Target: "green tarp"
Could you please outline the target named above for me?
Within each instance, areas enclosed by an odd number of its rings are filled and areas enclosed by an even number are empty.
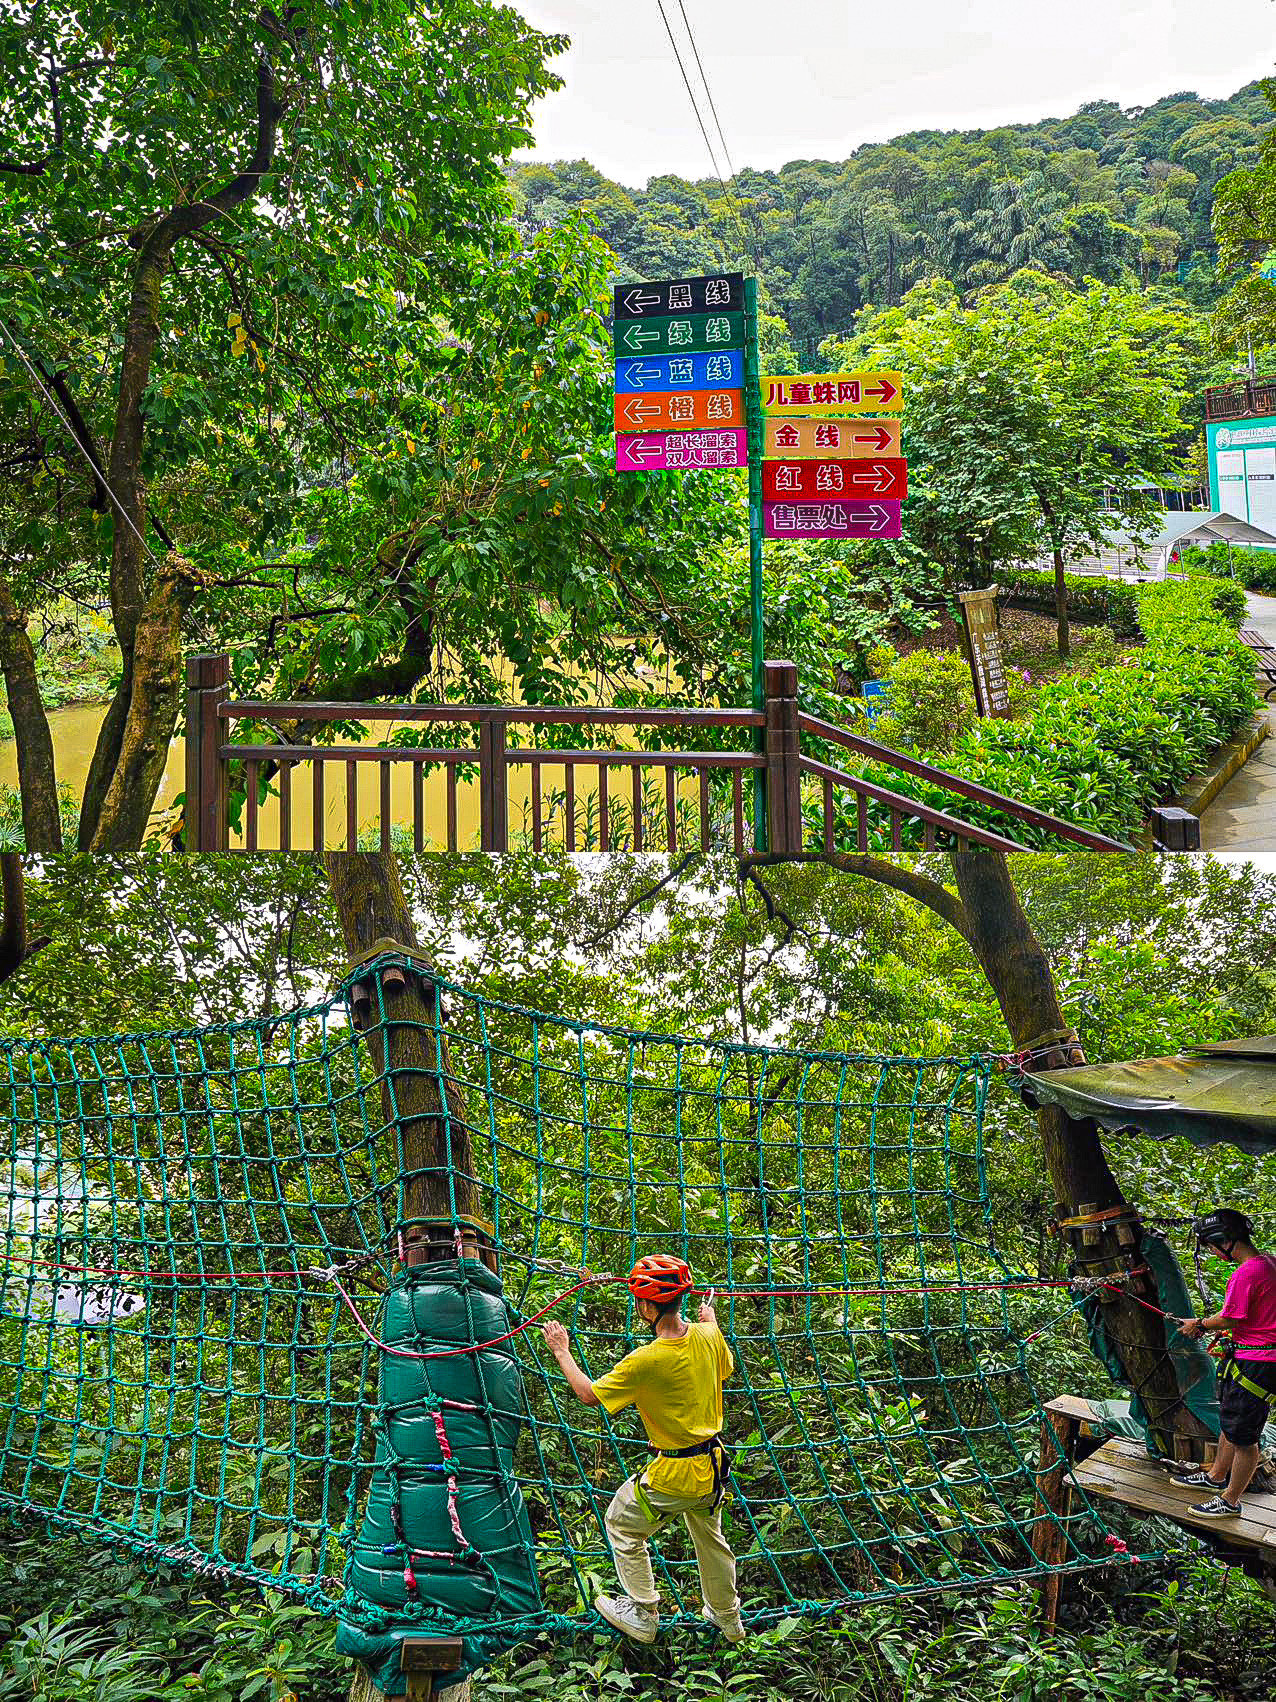
[[[1141,1253],[1156,1285],[1159,1306],[1168,1314],[1164,1321],[1165,1346],[1174,1366],[1184,1403],[1217,1439],[1220,1429],[1215,1364],[1205,1347],[1183,1335],[1170,1319],[1188,1316],[1195,1312],[1180,1271],[1164,1236],[1145,1228],[1142,1233]],[[1108,1309],[1093,1294],[1082,1307],[1093,1353],[1103,1362],[1114,1382],[1128,1385],[1117,1350],[1108,1333]],[[1139,1437],[1153,1455],[1160,1455],[1145,1406],[1136,1392],[1129,1403],[1129,1413]]]
[[[1026,1092],[1036,1101],[1058,1105],[1075,1119],[1092,1119],[1108,1129],[1135,1129],[1161,1139],[1182,1137],[1199,1146],[1227,1142],[1254,1156],[1276,1151],[1276,1035],[1193,1047],[1176,1056],[1120,1063],[1096,1064],[1025,1075]]]
[[[518,1640],[518,1632],[503,1631],[500,1622],[529,1620],[542,1611],[532,1535],[512,1461],[526,1408],[520,1371],[509,1349],[495,1348],[431,1358],[409,1357],[497,1339],[511,1327],[498,1278],[476,1261],[464,1260],[409,1270],[390,1288],[379,1321],[382,1342],[410,1356],[381,1352],[376,1468],[347,1577],[348,1590],[337,1640],[338,1651],[364,1661],[385,1693],[400,1695],[405,1686],[398,1649],[404,1636],[464,1633],[463,1677]],[[404,1576],[405,1544],[410,1545],[418,1591],[410,1597]]]

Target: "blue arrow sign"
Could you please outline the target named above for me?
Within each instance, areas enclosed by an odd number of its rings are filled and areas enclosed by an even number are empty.
[[[735,351],[624,357],[615,362],[615,389],[618,394],[641,392],[666,392],[679,390],[738,389],[743,387],[743,354]]]

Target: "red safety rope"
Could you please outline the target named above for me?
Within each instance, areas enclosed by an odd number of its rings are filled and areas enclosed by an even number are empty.
[[[482,1342],[426,1352],[401,1348],[380,1339],[368,1324],[341,1280],[337,1267],[244,1272],[158,1272],[152,1269],[121,1267],[101,1268],[0,1253],[0,1263],[20,1263],[39,1268],[102,1279],[135,1278],[158,1282],[252,1282],[293,1279],[309,1274],[331,1283],[361,1333],[373,1347],[391,1356],[416,1360],[441,1359],[489,1350],[519,1336],[577,1293],[593,1287],[622,1285],[629,1279],[613,1275],[587,1275],[557,1294],[544,1306],[505,1333]],[[893,1286],[878,1288],[860,1286],[748,1288],[715,1287],[691,1289],[692,1295],[721,1295],[737,1299],[804,1299],[856,1296],[875,1299],[888,1296],[1067,1288],[1075,1285],[1067,1279],[1028,1279],[1018,1282],[988,1282]],[[1140,1305],[1164,1318],[1172,1315],[1114,1282],[1102,1285],[1113,1292],[1125,1292]]]

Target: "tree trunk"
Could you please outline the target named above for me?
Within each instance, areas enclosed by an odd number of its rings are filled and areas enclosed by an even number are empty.
[[[139,224],[120,363],[117,402],[105,480],[114,498],[110,592],[113,624],[122,655],[122,681],[99,733],[82,804],[79,848],[97,851],[138,849],[145,831],[176,722],[181,686],[181,623],[194,587],[173,568],[173,554],[147,592],[147,519],[143,451],[145,429],[144,398],[159,337],[163,290],[177,244],[231,213],[261,191],[273,161],[284,109],[271,61],[264,53],[258,62],[255,142],[246,164],[221,188]]]
[[[1053,549],[1054,570],[1055,603],[1057,622],[1057,638],[1059,655],[1066,658],[1070,655],[1070,633],[1064,563],[1062,549],[1056,544]]]
[[[426,1237],[425,1219],[472,1217],[476,1194],[469,1122],[462,1093],[453,1075],[446,1035],[437,1049],[433,1027],[438,1009],[438,988],[426,976],[411,976],[395,995],[385,987],[386,1018],[376,1008],[364,1034],[380,1084],[383,1125],[398,1133],[400,1175],[405,1179],[400,1217],[408,1264],[430,1262],[428,1247],[414,1256],[412,1243]],[[331,852],[323,857],[348,956],[357,961],[384,940],[417,955],[418,940],[393,852]],[[360,1663],[355,1663],[347,1702],[391,1702]],[[470,1702],[470,1681],[439,1691],[440,1702]]]
[[[1038,1047],[1043,1038],[1069,1029],[1061,1013],[1051,969],[1016,893],[1005,854],[975,851],[954,853],[952,859],[969,942],[995,994],[1017,1051]],[[1154,1435],[1165,1453],[1175,1455],[1175,1432],[1200,1444],[1210,1438],[1207,1431],[1182,1401],[1174,1367],[1166,1351],[1164,1320],[1123,1290],[1105,1302],[1106,1317],[1128,1381],[1147,1407]],[[1108,1163],[1095,1123],[1073,1120],[1056,1107],[1041,1106],[1036,1113],[1044,1155],[1056,1199],[1074,1216],[1082,1205],[1100,1210],[1128,1205]],[[1095,1246],[1086,1249],[1087,1264],[1123,1277],[1126,1265],[1114,1231],[1101,1230]],[[1056,1068],[1083,1059],[1079,1049],[1065,1041],[1036,1059],[1035,1068]]]
[[[426,968],[397,991],[386,988],[384,1021],[375,1005],[365,1035],[380,1087],[383,1124],[398,1138],[400,1174],[403,1179],[402,1225],[407,1243],[426,1239],[425,1220],[472,1218],[477,1206],[478,1192],[467,1107],[453,1071],[437,985]],[[393,852],[325,853],[324,864],[350,959],[362,958],[383,939],[419,956],[417,937]]]
[[[13,720],[25,847],[28,851],[47,853],[63,849],[52,738],[39,687],[34,651],[25,620],[5,584],[0,583],[0,671],[4,676],[9,712]]]
[[[127,707],[122,717],[107,715],[93,760],[97,772],[99,755],[104,758],[101,772],[110,774],[99,810],[81,826],[81,844],[88,830],[89,848],[96,853],[138,850],[143,841],[167,760],[182,697],[182,623],[194,586],[175,556],[168,558],[141,610],[132,646]]]
[[[24,867],[21,855],[15,852],[0,853],[0,894],[4,907],[0,915],[0,983],[10,980],[24,962],[49,943],[48,936],[31,939],[28,930]]]

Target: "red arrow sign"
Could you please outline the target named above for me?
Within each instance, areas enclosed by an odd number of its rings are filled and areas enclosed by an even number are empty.
[[[768,500],[856,497],[870,495],[894,501],[903,501],[907,494],[907,462],[902,459],[840,459],[826,460],[764,461],[764,497]]]

